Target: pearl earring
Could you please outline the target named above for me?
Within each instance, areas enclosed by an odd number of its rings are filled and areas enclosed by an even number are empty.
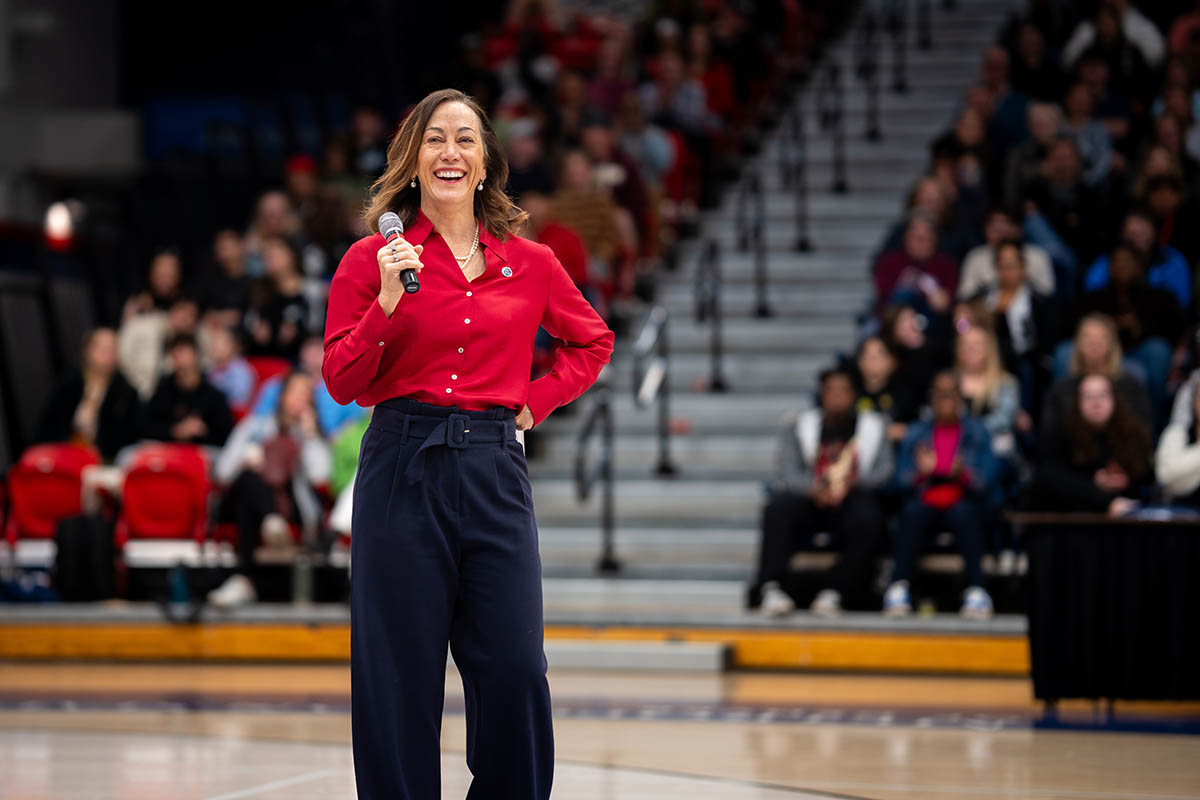
[[[417,184],[416,178],[414,177],[410,182],[410,188],[416,188]]]
[[[483,181],[480,181],[477,187],[477,191],[482,191],[484,187],[484,185]]]

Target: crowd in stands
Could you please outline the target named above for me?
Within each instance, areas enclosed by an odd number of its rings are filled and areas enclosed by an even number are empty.
[[[360,218],[369,185],[385,169],[387,141],[400,122],[367,105],[353,111],[350,128],[322,143],[319,152],[295,152],[277,186],[261,194],[246,225],[212,231],[207,263],[190,263],[175,246],[161,247],[147,264],[143,288],[128,298],[115,325],[93,329],[83,343],[81,369],[64,376],[44,413],[36,441],[83,443],[120,468],[129,464],[146,441],[193,445],[207,450],[217,491],[210,522],[235,529],[238,572],[209,598],[216,603],[236,603],[255,598],[255,549],[271,542],[317,541],[328,527],[330,506],[350,487],[368,409],[334,402],[321,379],[325,302],[332,273],[350,244],[366,234]],[[485,106],[510,158],[509,194],[531,215],[526,235],[550,246],[585,295],[616,328],[638,288],[668,259],[676,240],[695,226],[699,209],[714,205],[744,150],[756,148],[764,116],[830,23],[823,4],[742,6],[738,4],[665,3],[653,17],[634,22],[609,15],[561,12],[551,0],[513,0],[502,24],[465,37],[466,59],[453,80]],[[553,342],[539,337],[535,373],[546,368]]]
[[[980,78],[965,94],[946,131],[931,141],[928,168],[909,194],[903,216],[888,230],[870,267],[875,295],[854,354],[822,374],[818,408],[788,419],[780,435],[781,467],[764,512],[760,565],[752,587],[768,614],[786,614],[796,605],[782,584],[793,552],[812,548],[816,534],[831,535],[840,560],[811,609],[832,614],[870,589],[869,561],[884,553],[893,558],[882,607],[889,616],[911,613],[914,560],[935,532],[950,531],[966,564],[962,614],[984,619],[994,611],[981,566],[989,553],[1002,573],[1020,561],[1006,511],[1023,510],[1129,515],[1154,504],[1200,508],[1200,347],[1195,274],[1200,258],[1200,4],[1122,0],[1029,1],[1026,12],[1014,14],[982,57]]]

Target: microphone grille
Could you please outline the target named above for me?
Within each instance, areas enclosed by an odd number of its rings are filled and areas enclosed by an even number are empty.
[[[379,219],[379,230],[386,238],[394,231],[403,235],[404,228],[399,216],[394,212],[388,211],[381,215]]]

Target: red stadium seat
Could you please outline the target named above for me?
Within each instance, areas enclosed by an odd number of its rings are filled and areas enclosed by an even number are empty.
[[[259,385],[272,377],[285,374],[293,369],[292,363],[286,359],[268,356],[249,356],[246,360],[254,371]]]
[[[150,444],[139,449],[125,477],[123,493],[122,511],[117,523],[116,538],[118,546],[123,547],[130,539],[184,539],[202,543],[205,536],[209,490],[208,463],[203,451],[196,446],[173,444]]]
[[[8,481],[8,492],[11,503],[5,533],[9,544],[15,546],[17,539],[53,539],[58,522],[63,518],[81,513],[81,478],[84,467],[101,463],[100,455],[90,448],[72,444],[45,444],[32,447],[25,451],[10,473]]]

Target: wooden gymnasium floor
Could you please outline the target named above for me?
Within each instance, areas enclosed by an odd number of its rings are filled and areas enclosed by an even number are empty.
[[[749,673],[714,675],[592,673],[562,670],[551,674],[556,716],[556,799],[562,800],[646,800],[661,798],[760,800],[837,797],[879,800],[1029,798],[1159,800],[1200,797],[1200,736],[1085,728],[1097,719],[1091,704],[1064,706],[1058,729],[1041,728],[1027,681],[1021,679],[890,677]],[[347,665],[223,665],[0,662],[0,798],[7,800],[133,800],[143,798],[338,800],[353,798]],[[453,671],[447,677],[447,710],[443,732],[444,798],[463,798],[470,777],[463,762],[464,732],[461,688]],[[1200,706],[1118,706],[1116,719],[1131,728],[1195,731]]]

